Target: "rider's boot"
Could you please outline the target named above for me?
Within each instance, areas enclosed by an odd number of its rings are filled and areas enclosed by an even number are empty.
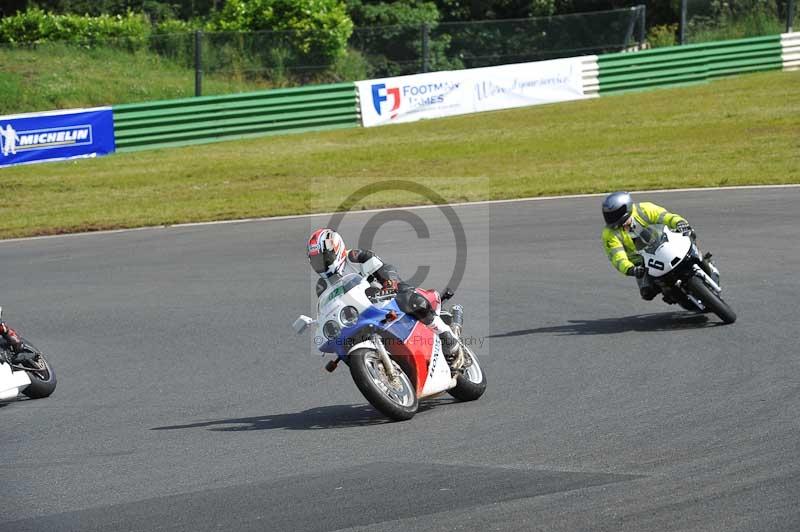
[[[20,352],[22,348],[22,342],[15,330],[9,327],[2,321],[0,321],[0,334],[6,341],[8,345],[12,352],[16,354]]]
[[[448,325],[437,315],[428,327],[438,335],[442,343],[442,351],[452,371],[460,369],[464,362],[464,357],[458,337]]]
[[[464,359],[462,350],[458,339],[452,331],[440,334],[439,337],[442,342],[443,352],[448,363],[453,370],[459,369],[463,364]]]

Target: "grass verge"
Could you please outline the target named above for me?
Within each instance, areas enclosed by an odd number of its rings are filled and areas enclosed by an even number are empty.
[[[436,190],[449,202],[633,189],[798,183],[800,174],[800,72],[775,72],[731,78],[701,85],[376,128],[273,137],[119,155],[91,160],[14,167],[0,170],[5,201],[0,209],[0,238],[199,221],[331,211],[358,187],[384,179],[405,179],[420,182]],[[422,199],[397,192],[370,196],[362,208],[416,204]]]
[[[143,51],[133,53],[111,48],[84,48],[58,43],[46,43],[33,48],[0,47],[0,115],[34,111],[85,107],[194,96],[194,72],[156,54]],[[267,84],[228,79],[212,75],[203,77],[203,94],[216,94],[257,90]]]

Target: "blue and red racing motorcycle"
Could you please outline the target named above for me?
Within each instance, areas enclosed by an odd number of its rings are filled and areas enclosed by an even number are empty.
[[[367,400],[382,413],[393,420],[408,420],[417,412],[420,399],[431,397],[445,392],[462,401],[477,400],[486,390],[486,376],[474,352],[461,340],[463,361],[451,369],[442,351],[441,341],[435,333],[411,316],[402,312],[395,301],[396,293],[377,290],[359,274],[351,273],[331,280],[328,289],[319,296],[317,320],[301,315],[293,324],[298,335],[311,326],[318,326],[315,341],[323,353],[335,354],[336,358],[327,364],[326,369],[333,371],[341,361],[348,365],[355,384]],[[448,309],[441,309],[441,301],[452,297],[452,292],[446,291],[443,298],[434,290],[419,290],[459,337],[461,332],[463,313],[462,307],[455,305]]]

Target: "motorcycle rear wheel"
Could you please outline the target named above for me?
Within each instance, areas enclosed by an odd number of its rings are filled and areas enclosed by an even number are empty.
[[[690,292],[702,302],[704,306],[719,317],[725,324],[730,324],[736,321],[737,316],[727,303],[725,302],[704,283],[700,278],[695,276],[688,280],[687,284]]]
[[[486,374],[481,367],[477,358],[471,350],[462,344],[465,354],[471,361],[470,365],[466,367],[463,373],[459,373],[456,377],[456,386],[448,391],[451,396],[461,401],[472,401],[477,399],[482,396],[485,391],[487,384]]]
[[[385,369],[378,353],[371,349],[363,348],[350,353],[349,364],[351,375],[357,387],[372,406],[391,419],[397,421],[407,420],[413,417],[418,409],[418,400],[415,389],[408,376],[396,361],[392,361],[396,375],[396,382],[391,382],[386,374]]]

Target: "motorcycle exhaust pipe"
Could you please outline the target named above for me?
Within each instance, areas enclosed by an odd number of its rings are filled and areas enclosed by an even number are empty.
[[[687,292],[685,292],[686,297],[692,301],[698,308],[702,310],[706,310],[706,306],[700,301],[695,297]]]
[[[451,314],[452,318],[451,323],[451,328],[456,337],[460,338],[463,327],[463,306],[459,305],[453,305],[451,309]]]

